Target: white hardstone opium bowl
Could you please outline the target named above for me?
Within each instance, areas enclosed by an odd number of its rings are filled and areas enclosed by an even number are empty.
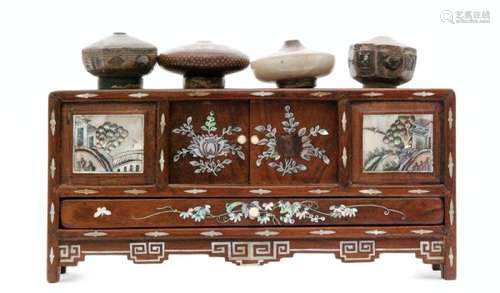
[[[251,67],[257,79],[266,82],[277,82],[279,87],[292,88],[296,88],[300,87],[307,88],[315,87],[315,82],[318,77],[327,75],[332,71],[335,61],[334,55],[327,53],[313,51],[306,48],[297,40],[287,40],[279,51],[267,57],[256,60],[251,63]]]

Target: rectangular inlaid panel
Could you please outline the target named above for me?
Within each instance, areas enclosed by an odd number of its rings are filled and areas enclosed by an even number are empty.
[[[248,101],[215,101],[186,101],[172,102],[170,106],[169,125],[169,149],[170,183],[193,183],[202,184],[206,183],[221,184],[248,184],[248,162],[249,158],[248,151],[248,143],[249,106]]]
[[[437,102],[419,102],[381,101],[379,102],[367,102],[353,103],[351,108],[352,124],[352,154],[350,159],[352,164],[351,173],[353,183],[386,184],[438,183],[443,182],[442,174],[443,164],[443,149],[441,145],[444,139],[442,104]]]
[[[330,101],[301,101],[284,99],[276,100],[252,101],[251,112],[251,135],[252,143],[251,147],[250,174],[251,184],[269,184],[278,185],[297,184],[334,183],[338,181],[337,175],[338,149],[338,132],[337,103]]]
[[[160,158],[156,149],[156,104],[144,102],[138,103],[125,102],[121,103],[67,103],[63,105],[62,110],[61,145],[62,183],[70,185],[100,186],[105,185],[111,186],[128,185],[145,185],[154,184]]]
[[[153,199],[133,200],[63,200],[62,205],[61,216],[63,227],[68,228],[112,228],[135,227],[175,227],[226,226],[329,225],[373,225],[377,224],[386,225],[443,224],[443,206],[442,199],[438,198],[372,199],[368,198],[358,199],[302,199],[298,198],[288,199],[267,198],[263,199],[230,199]]]
[[[144,169],[144,115],[73,115],[73,173],[143,173]]]
[[[433,152],[432,148],[433,138],[433,116],[430,114],[386,114],[382,115],[363,115],[363,172],[433,172]]]

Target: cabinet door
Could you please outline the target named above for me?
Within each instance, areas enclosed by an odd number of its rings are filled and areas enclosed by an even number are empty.
[[[169,123],[170,135],[169,147],[170,183],[175,184],[203,184],[207,183],[222,184],[247,184],[249,175],[248,164],[248,141],[249,110],[248,101],[224,101],[181,101],[171,102]]]
[[[155,116],[156,105],[145,103],[100,103],[98,104],[64,104],[63,109],[63,126],[62,149],[63,162],[62,183],[73,185],[142,185],[155,183]]]
[[[270,100],[252,101],[251,120],[252,141],[251,156],[251,184],[298,184],[333,183],[337,181],[338,136],[336,132],[338,128],[337,121],[337,108],[335,102],[325,101]]]
[[[374,103],[361,103],[352,105],[353,127],[353,155],[352,178],[353,183],[379,183],[383,182],[396,184],[401,183],[439,183],[441,179],[441,169],[443,164],[441,160],[442,128],[442,108],[440,103],[426,102],[378,102]]]

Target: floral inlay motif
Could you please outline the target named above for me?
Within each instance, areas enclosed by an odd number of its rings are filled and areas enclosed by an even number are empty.
[[[173,158],[174,162],[189,155],[194,159],[189,162],[195,168],[194,173],[198,174],[203,173],[208,173],[217,176],[219,172],[223,170],[228,165],[233,161],[226,156],[231,155],[237,155],[241,160],[245,160],[245,155],[242,150],[242,146],[235,144],[230,144],[226,137],[242,131],[240,127],[229,126],[222,129],[220,135],[216,133],[217,129],[215,114],[212,110],[207,117],[205,122],[201,129],[204,134],[197,134],[193,128],[191,116],[187,117],[186,122],[180,127],[172,130],[173,133],[182,135],[190,138],[190,144],[185,148],[177,150]]]
[[[298,137],[301,145],[300,158],[308,162],[313,158],[321,159],[324,164],[328,165],[331,161],[326,154],[326,150],[314,146],[312,142],[312,137],[320,136],[325,136],[329,134],[327,130],[322,128],[318,125],[310,128],[303,127],[297,130],[300,123],[296,118],[289,105],[284,106],[284,119],[281,123],[285,134],[281,136],[277,135],[277,130],[271,124],[255,126],[255,130],[266,135],[265,137],[259,140],[257,145],[267,146],[266,150],[259,154],[255,164],[260,167],[263,161],[272,160],[267,165],[281,173],[282,176],[289,175],[307,170],[307,166],[298,162],[293,157],[285,156],[278,151],[279,144],[286,144],[287,139],[293,141],[293,138]]]
[[[238,223],[245,219],[254,220],[261,224],[266,224],[271,223],[276,225],[285,224],[295,224],[297,220],[304,220],[313,223],[323,222],[328,218],[339,219],[356,218],[359,208],[367,207],[383,209],[384,215],[388,215],[392,213],[396,213],[400,215],[403,220],[407,217],[403,212],[380,205],[369,204],[347,205],[342,204],[329,206],[328,211],[321,211],[317,202],[308,200],[304,201],[297,201],[293,202],[281,200],[276,202],[261,202],[257,201],[247,202],[243,202],[239,201],[226,203],[224,213],[216,214],[212,213],[212,209],[209,204],[201,205],[190,208],[186,210],[179,210],[169,205],[157,208],[157,211],[142,217],[133,217],[133,219],[140,220],[145,219],[164,214],[178,214],[181,219],[190,219],[197,223],[207,219],[215,219],[220,223]]]

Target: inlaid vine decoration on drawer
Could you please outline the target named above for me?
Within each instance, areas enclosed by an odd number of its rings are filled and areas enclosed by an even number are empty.
[[[239,127],[228,126],[222,129],[220,135],[216,133],[217,129],[215,113],[211,110],[203,126],[201,126],[202,134],[197,134],[193,128],[191,116],[187,117],[186,122],[181,126],[172,130],[173,134],[179,134],[191,138],[190,143],[187,147],[176,151],[172,161],[176,162],[180,159],[189,156],[193,159],[189,163],[195,168],[194,173],[198,174],[203,173],[211,174],[217,176],[219,172],[223,170],[228,165],[232,163],[231,159],[227,158],[228,155],[237,155],[241,160],[245,160],[245,155],[242,150],[242,146],[235,144],[230,144],[226,138],[243,130]]]
[[[277,136],[277,130],[271,124],[255,126],[255,130],[265,134],[265,138],[260,139],[256,144],[268,147],[262,153],[258,154],[256,164],[259,168],[264,160],[272,160],[267,165],[281,173],[282,176],[289,175],[307,170],[307,166],[296,161],[296,159],[289,155],[280,153],[278,150],[281,145],[289,144],[289,148],[295,148],[295,137],[300,145],[300,158],[306,161],[310,161],[313,158],[321,159],[324,164],[328,165],[331,161],[326,154],[326,150],[313,146],[312,137],[321,136],[326,136],[329,134],[327,130],[322,128],[318,125],[310,128],[303,127],[297,130],[300,124],[296,119],[289,105],[284,106],[284,116],[285,120],[281,122],[285,134],[281,136]]]
[[[297,220],[302,220],[314,223],[324,222],[327,218],[340,219],[356,218],[360,208],[373,208],[382,209],[385,216],[395,213],[400,215],[402,220],[406,219],[406,215],[401,211],[380,205],[370,204],[346,205],[333,205],[329,206],[328,211],[322,211],[316,201],[297,201],[293,202],[280,200],[276,202],[265,202],[253,201],[248,203],[239,201],[225,203],[225,213],[216,214],[212,213],[211,205],[207,204],[193,207],[186,210],[180,210],[168,205],[157,208],[155,212],[139,217],[131,216],[135,220],[142,220],[161,215],[168,214],[176,214],[183,219],[190,219],[196,222],[201,222],[207,219],[215,219],[220,223],[237,223],[245,219],[256,221],[260,224],[295,224]]]

